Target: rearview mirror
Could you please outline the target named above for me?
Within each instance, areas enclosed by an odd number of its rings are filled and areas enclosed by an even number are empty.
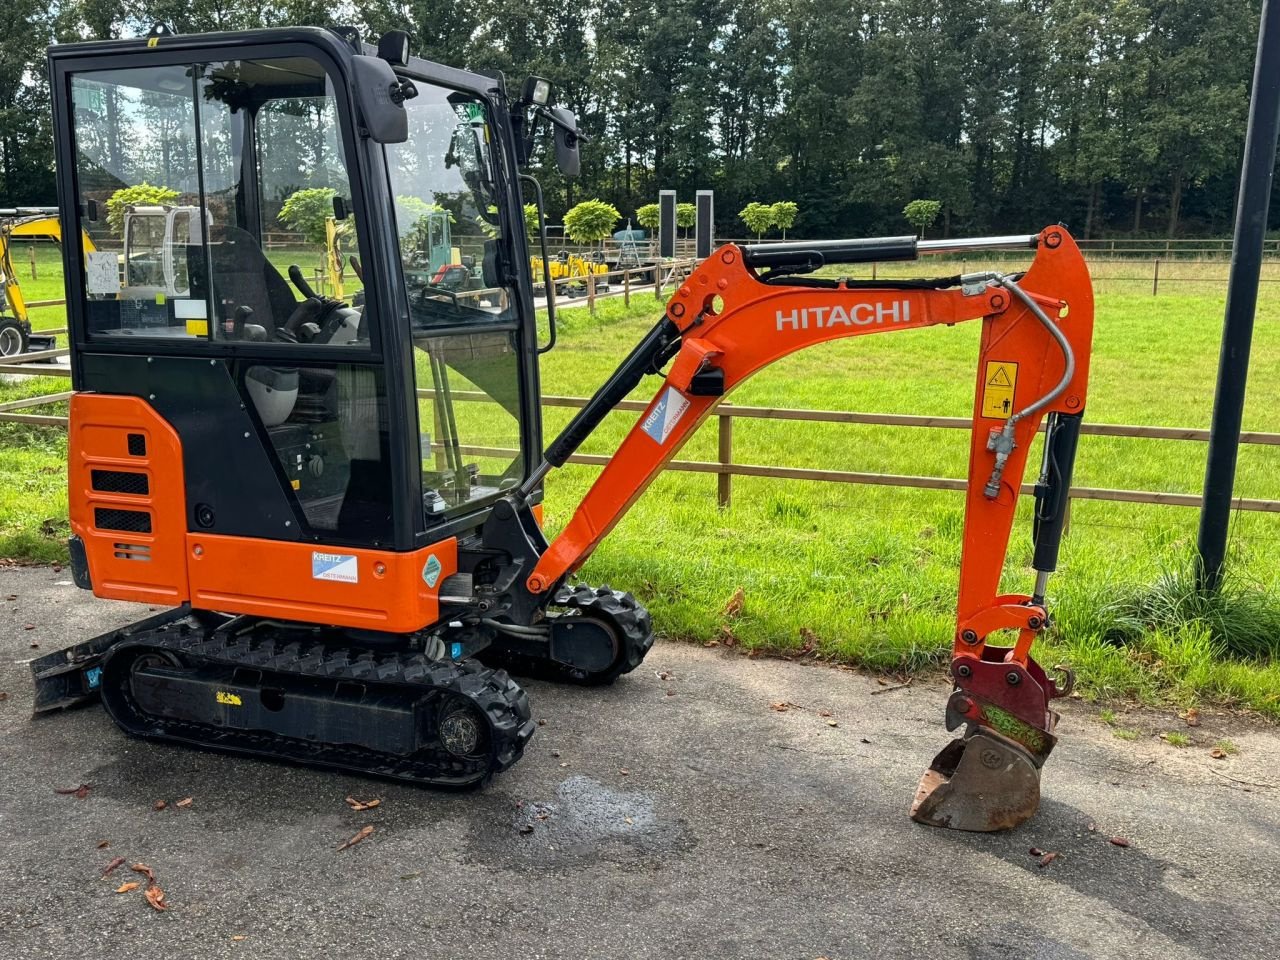
[[[407,113],[403,105],[404,95],[401,91],[400,80],[389,63],[377,57],[358,55],[351,58],[352,69],[351,82],[353,96],[370,137],[376,142],[385,144],[405,142],[408,138]]]
[[[580,174],[579,138],[577,131],[576,118],[572,111],[558,107],[547,107],[546,110],[553,122],[557,165],[561,173],[567,177],[576,177]]]

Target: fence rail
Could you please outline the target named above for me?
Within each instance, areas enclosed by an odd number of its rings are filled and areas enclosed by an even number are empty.
[[[742,406],[722,402],[711,412],[717,419],[717,459],[713,461],[672,460],[666,469],[717,475],[717,502],[724,508],[732,503],[732,478],[738,476],[887,486],[964,492],[968,481],[958,478],[891,474],[743,463],[734,460],[733,421],[739,419],[945,429],[972,429],[968,418]],[[1076,486],[1070,491],[1073,499],[1191,507],[1200,507],[1200,494]],[[1209,432],[1200,428],[1090,423],[1084,423],[1081,432],[1085,435],[1173,441],[1208,442]],[[64,392],[0,403],[0,422],[67,427],[67,416],[22,412],[31,408],[68,400],[72,393]],[[1280,514],[1280,500],[1238,497],[1233,500],[1234,509]],[[589,398],[549,395],[542,398],[544,408],[582,408]],[[1280,447],[1280,434],[1251,431],[1241,433],[1241,443]],[[575,464],[602,466],[610,461],[609,455],[576,454],[568,459]],[[465,447],[463,451],[474,455],[513,456],[519,451],[505,448]],[[650,404],[644,401],[623,400],[614,409],[619,412],[645,412]],[[480,391],[451,391],[453,399],[461,401],[483,401],[492,399]],[[419,398],[433,399],[434,391],[427,389],[417,391]],[[49,367],[23,372],[49,376]],[[1022,495],[1031,494],[1033,485],[1022,484]],[[69,376],[69,370],[62,368],[54,376]],[[0,372],[9,372],[8,366],[0,366]]]

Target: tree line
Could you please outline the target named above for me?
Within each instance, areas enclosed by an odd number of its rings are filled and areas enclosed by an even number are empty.
[[[746,235],[739,211],[784,197],[798,206],[793,231],[811,237],[907,232],[904,206],[919,198],[940,203],[936,232],[946,235],[1029,230],[1063,220],[1080,236],[1225,234],[1232,222],[1260,0],[974,0],[961,4],[922,0],[591,0],[569,7],[546,0],[485,0],[453,5],[417,0],[370,0],[357,6],[357,23],[370,38],[395,27],[410,30],[415,54],[453,65],[505,73],[513,86],[530,73],[549,77],[586,134],[581,179],[565,182],[548,165],[542,176],[553,221],[584,199],[598,198],[632,219],[665,188],[691,199],[697,189],[715,189],[719,235]],[[308,0],[12,0],[0,57],[0,206],[54,202],[45,44],[51,42],[141,35],[159,19],[183,32],[329,22],[331,6]]]

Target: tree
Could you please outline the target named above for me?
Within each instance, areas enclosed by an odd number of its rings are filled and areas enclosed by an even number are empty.
[[[676,222],[677,228],[686,230],[695,226],[696,222],[696,208],[694,204],[690,203],[678,203],[676,206]]]
[[[775,222],[773,206],[752,201],[738,213],[738,217],[742,220],[749,230],[756,234],[757,241]]]
[[[331,188],[311,188],[296,191],[286,199],[278,215],[279,220],[301,235],[306,243],[316,245],[324,245],[326,241],[326,220],[333,215],[333,201],[336,191]],[[396,198],[402,200],[408,198]]]
[[[779,201],[772,204],[770,208],[774,222],[782,231],[783,240],[786,236],[786,231],[792,227],[798,214],[798,205],[792,201]]]
[[[636,222],[641,226],[649,230],[656,231],[660,226],[660,206],[656,203],[650,203],[638,207],[636,211]]]
[[[576,243],[592,244],[603,240],[609,236],[621,215],[615,205],[596,199],[590,199],[581,202],[566,212],[564,219],[565,234]]]
[[[162,205],[171,203],[179,197],[178,191],[165,187],[155,186],[145,182],[136,185],[116,190],[106,202],[108,224],[114,233],[123,236],[125,211],[129,206],[146,205]]]
[[[935,222],[941,211],[942,205],[940,200],[934,200],[917,199],[909,202],[903,209],[903,216],[915,227],[918,234],[923,237],[924,231]]]

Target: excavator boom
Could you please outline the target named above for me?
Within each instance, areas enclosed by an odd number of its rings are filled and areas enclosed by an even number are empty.
[[[753,373],[800,349],[842,338],[980,320],[983,328],[977,366],[957,618],[951,668],[956,687],[947,707],[947,728],[967,727],[964,735],[940,754],[922,780],[911,815],[921,822],[970,830],[1002,829],[1027,819],[1038,806],[1039,770],[1053,745],[1056,719],[1049,702],[1070,688],[1050,678],[1029,654],[1034,638],[1049,625],[1044,584],[1056,565],[1078,432],[1085,405],[1093,318],[1091,278],[1078,248],[1065,229],[1054,225],[1036,235],[963,242],[969,248],[1035,248],[1035,259],[1024,275],[989,273],[929,280],[857,281],[794,276],[830,264],[913,258],[922,249],[913,237],[720,248],[680,285],[661,320],[554,443],[527,486],[539,484],[549,469],[564,463],[601,420],[643,377],[670,363],[664,382],[563,529],[542,554],[526,581],[531,594],[551,592],[579,567],[724,396]],[[999,594],[999,584],[1031,443],[1043,425],[1047,433],[1041,474],[1035,488],[1035,583],[1029,595]],[[1009,645],[988,644],[989,638],[1007,630],[1015,635]]]

